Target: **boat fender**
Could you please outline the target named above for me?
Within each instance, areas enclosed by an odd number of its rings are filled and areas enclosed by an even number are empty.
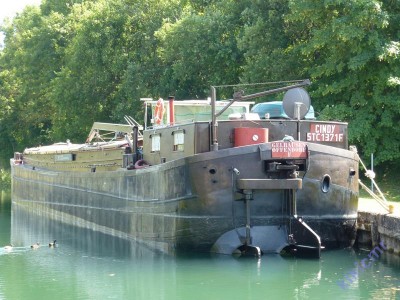
[[[151,165],[148,162],[142,159],[140,160],[138,160],[135,164],[135,169],[139,169],[148,167]]]

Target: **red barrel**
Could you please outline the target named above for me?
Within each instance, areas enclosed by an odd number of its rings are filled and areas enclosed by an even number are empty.
[[[268,142],[268,129],[266,128],[255,128],[241,127],[239,128],[235,128],[234,131],[234,147],[244,146],[248,145],[257,144]]]

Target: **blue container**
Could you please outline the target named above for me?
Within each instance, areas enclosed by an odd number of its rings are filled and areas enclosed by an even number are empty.
[[[267,102],[259,103],[253,106],[251,110],[251,112],[255,113],[259,113],[260,119],[265,119],[268,114],[270,119],[290,119],[284,111],[282,103],[282,101],[274,101],[270,102]],[[315,119],[314,108],[310,105],[309,111],[307,113],[304,118],[304,119],[311,120]]]

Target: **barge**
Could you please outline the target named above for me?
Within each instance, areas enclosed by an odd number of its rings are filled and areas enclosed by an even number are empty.
[[[146,108],[144,126],[129,117],[124,118],[128,124],[95,123],[86,142],[82,144],[64,143],[25,149],[23,153],[16,153],[11,160],[12,176],[12,219],[27,215],[45,217],[62,224],[88,229],[139,243],[153,250],[174,254],[189,252],[206,252],[258,256],[264,253],[289,253],[300,256],[320,257],[322,248],[337,248],[350,246],[355,242],[358,199],[358,154],[354,147],[349,147],[347,137],[347,123],[320,121],[303,117],[309,112],[310,100],[304,87],[310,83],[306,80],[275,89],[249,95],[239,91],[229,101],[217,101],[216,88],[212,87],[210,100],[177,101],[172,96],[167,100],[142,99]],[[285,91],[282,105],[288,118],[274,118],[272,112],[262,116],[250,112],[251,99]]]

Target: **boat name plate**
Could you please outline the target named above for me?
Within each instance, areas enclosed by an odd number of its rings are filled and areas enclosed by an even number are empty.
[[[291,142],[279,141],[277,142],[272,142],[271,148],[272,150],[272,158],[307,158],[308,155],[307,144],[302,142],[295,141]]]

